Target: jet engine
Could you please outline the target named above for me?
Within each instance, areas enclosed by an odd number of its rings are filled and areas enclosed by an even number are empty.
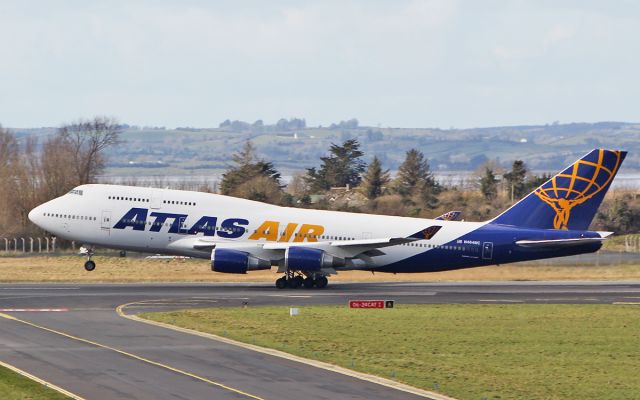
[[[285,268],[289,270],[311,271],[315,272],[325,268],[333,268],[345,266],[345,260],[339,257],[333,256],[320,249],[297,246],[288,247],[285,253]]]
[[[230,249],[213,249],[211,255],[211,265],[212,271],[224,273],[243,274],[250,270],[261,270],[271,268],[271,262],[251,255],[250,253],[238,250]]]

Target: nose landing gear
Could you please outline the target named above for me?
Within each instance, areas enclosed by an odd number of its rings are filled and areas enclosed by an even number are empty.
[[[96,266],[95,262],[91,260],[87,260],[84,264],[84,267],[86,271],[93,271],[96,267]]]
[[[87,260],[84,264],[84,266],[85,270],[89,272],[93,271],[96,267],[96,263],[93,261],[91,259],[95,252],[94,248],[89,246],[82,246],[80,250],[81,253],[86,255],[87,256]]]

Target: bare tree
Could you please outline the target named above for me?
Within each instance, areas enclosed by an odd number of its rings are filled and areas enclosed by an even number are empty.
[[[69,148],[71,159],[70,158],[74,171],[74,185],[79,185],[94,182],[97,176],[104,171],[106,163],[104,152],[106,148],[119,143],[119,137],[122,130],[119,124],[115,119],[107,117],[95,117],[90,120],[80,120],[74,123],[63,126],[58,130],[58,135]]]
[[[70,147],[61,136],[56,135],[49,138],[44,142],[40,156],[41,172],[43,178],[41,184],[41,190],[45,201],[58,197],[66,193],[78,183],[75,177],[76,171],[74,164],[69,160],[73,160],[73,154]]]
[[[15,214],[21,228],[26,229],[29,224],[28,215],[29,211],[47,199],[43,197],[42,184],[42,170],[37,152],[37,137],[26,137],[20,147],[20,153],[13,172],[15,181],[15,189],[12,194]]]
[[[4,129],[0,125],[0,236],[10,235],[14,233],[17,227],[15,219],[15,203],[14,194],[16,190],[16,176],[15,172],[18,165],[19,151],[19,146],[14,134],[11,131]]]

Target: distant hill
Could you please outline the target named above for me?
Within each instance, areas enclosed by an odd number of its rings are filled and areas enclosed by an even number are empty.
[[[252,140],[263,157],[274,162],[283,173],[290,174],[319,164],[319,158],[324,155],[332,142],[337,143],[356,137],[361,143],[367,159],[377,155],[386,167],[394,171],[403,160],[405,151],[411,148],[419,148],[426,156],[435,171],[472,171],[489,159],[495,159],[506,167],[515,159],[523,159],[530,169],[538,171],[557,171],[594,147],[625,149],[630,152],[623,168],[627,171],[640,170],[640,123],[612,122],[558,124],[535,126],[518,126],[460,129],[398,128],[358,127],[354,119],[327,127],[304,127],[304,119],[288,123],[274,125],[250,124],[232,120],[218,128],[181,128],[175,129],[126,127],[122,137],[124,142],[110,152],[109,175],[125,176],[132,175],[198,175],[219,174],[229,165],[232,153],[238,150],[246,140]],[[19,137],[34,135],[43,137],[56,131],[51,128],[13,129]]]

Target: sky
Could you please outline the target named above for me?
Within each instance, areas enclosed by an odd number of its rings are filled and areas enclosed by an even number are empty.
[[[326,125],[353,117],[368,126],[461,128],[565,122],[639,121],[640,69],[640,1],[459,0],[268,1],[133,1],[40,1],[0,0],[0,124],[7,127],[55,126],[95,115],[109,115],[131,125],[214,127],[227,118],[272,123],[280,118],[305,117],[309,126]]]

